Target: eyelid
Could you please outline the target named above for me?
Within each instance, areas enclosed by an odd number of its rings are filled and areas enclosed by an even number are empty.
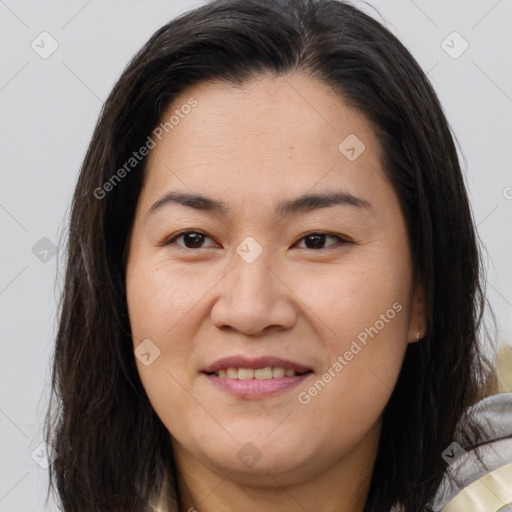
[[[339,244],[353,244],[354,242],[348,237],[338,234],[320,230],[313,230],[301,235],[300,236],[293,245],[295,245],[309,236],[318,234],[333,237],[338,239],[338,244],[334,244],[320,249],[314,249],[305,247],[304,249],[317,252],[326,250]],[[174,234],[164,240],[159,246],[166,246],[175,242],[175,240],[189,233],[195,233],[203,235],[208,238],[213,239],[208,234],[198,229],[190,228]],[[204,249],[209,247],[201,247],[194,249],[179,245],[179,247],[190,250]]]
[[[204,236],[211,239],[209,235],[201,230],[197,229],[191,228],[184,230],[169,236],[162,241],[158,246],[166,246],[172,244],[178,238],[184,235],[191,233],[196,233]],[[190,250],[198,250],[196,249],[191,249],[180,245],[180,247]],[[205,247],[201,247],[198,249],[202,249]],[[179,244],[174,244],[177,245]]]
[[[301,241],[309,236],[318,234],[339,239],[337,244],[333,244],[324,248],[318,249],[304,248],[304,249],[313,251],[317,252],[329,249],[336,246],[340,243],[345,244],[354,243],[349,238],[340,234],[333,233],[326,231],[318,230],[314,230],[306,233],[300,236],[294,244],[294,245]]]

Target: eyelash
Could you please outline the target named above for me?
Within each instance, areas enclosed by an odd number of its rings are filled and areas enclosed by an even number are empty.
[[[320,231],[313,231],[301,236],[298,241],[305,239],[314,235],[325,235],[326,237],[330,237],[337,238],[342,244],[346,244],[353,243],[352,241],[338,235],[332,234],[328,232]],[[165,240],[161,245],[165,246],[173,244],[177,239],[191,233],[198,234],[209,238],[207,234],[198,230],[190,229],[181,232],[175,235],[171,238]],[[318,249],[310,248],[306,247],[302,248],[305,249],[318,252],[320,250],[324,250],[329,249],[337,245],[335,244],[330,245],[330,246]],[[179,245],[184,249],[192,250],[203,249],[206,247],[192,248]]]

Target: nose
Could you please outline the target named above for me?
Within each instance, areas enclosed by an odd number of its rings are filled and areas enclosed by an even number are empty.
[[[218,285],[219,296],[211,310],[211,321],[218,328],[224,330],[235,330],[246,335],[255,336],[261,336],[271,331],[289,329],[293,326],[297,319],[297,311],[294,300],[294,295],[286,278],[279,270],[279,265],[270,262],[265,250],[255,261],[249,262],[238,255],[234,255],[234,262],[232,267]]]

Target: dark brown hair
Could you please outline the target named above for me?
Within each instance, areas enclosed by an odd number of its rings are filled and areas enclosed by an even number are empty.
[[[154,411],[139,378],[134,359],[125,291],[125,258],[128,239],[144,177],[145,158],[101,198],[96,192],[124,165],[158,125],[168,103],[190,85],[213,79],[240,84],[263,72],[277,75],[297,71],[324,81],[374,123],[382,149],[384,168],[398,195],[408,231],[415,278],[425,285],[428,329],[422,342],[410,344],[395,388],[383,414],[383,427],[365,512],[387,512],[392,504],[401,502],[406,512],[424,510],[439,484],[446,466],[441,454],[465,422],[465,410],[483,395],[489,371],[479,345],[485,301],[481,264],[473,219],[452,134],[431,84],[408,50],[381,24],[348,3],[334,0],[217,0],[180,16],[158,30],[128,64],[104,105],[84,161],[73,198],[67,249],[68,256],[52,373],[53,395],[46,422],[46,438],[59,455],[50,468],[50,488],[56,488],[64,512],[138,512],[152,510],[148,502],[161,493],[169,496],[170,509],[178,510],[177,476],[168,432]]]

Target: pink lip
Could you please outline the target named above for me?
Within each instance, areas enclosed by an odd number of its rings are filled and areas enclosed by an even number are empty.
[[[222,358],[211,364],[202,370],[205,373],[210,373],[218,371],[219,369],[236,368],[251,368],[255,369],[269,367],[280,367],[293,370],[300,373],[310,371],[311,369],[295,362],[281,358],[272,356],[264,356],[256,358],[249,358],[242,356],[232,356],[230,357]]]
[[[312,370],[301,364],[285,359],[273,356],[264,356],[256,358],[248,358],[244,356],[233,356],[220,359],[204,368],[202,372],[209,381],[220,389],[230,394],[240,398],[251,398],[255,399],[269,397],[297,385],[312,374]],[[243,380],[231,378],[222,378],[212,374],[220,369],[237,368],[256,368],[279,367],[286,369],[291,369],[302,374],[297,376],[262,379],[253,379]]]
[[[205,377],[213,384],[222,390],[240,398],[250,398],[255,399],[269,397],[297,385],[305,379],[306,379],[313,373],[306,373],[297,376],[263,379],[255,379],[241,380],[233,378],[221,378],[213,374],[205,374]]]

